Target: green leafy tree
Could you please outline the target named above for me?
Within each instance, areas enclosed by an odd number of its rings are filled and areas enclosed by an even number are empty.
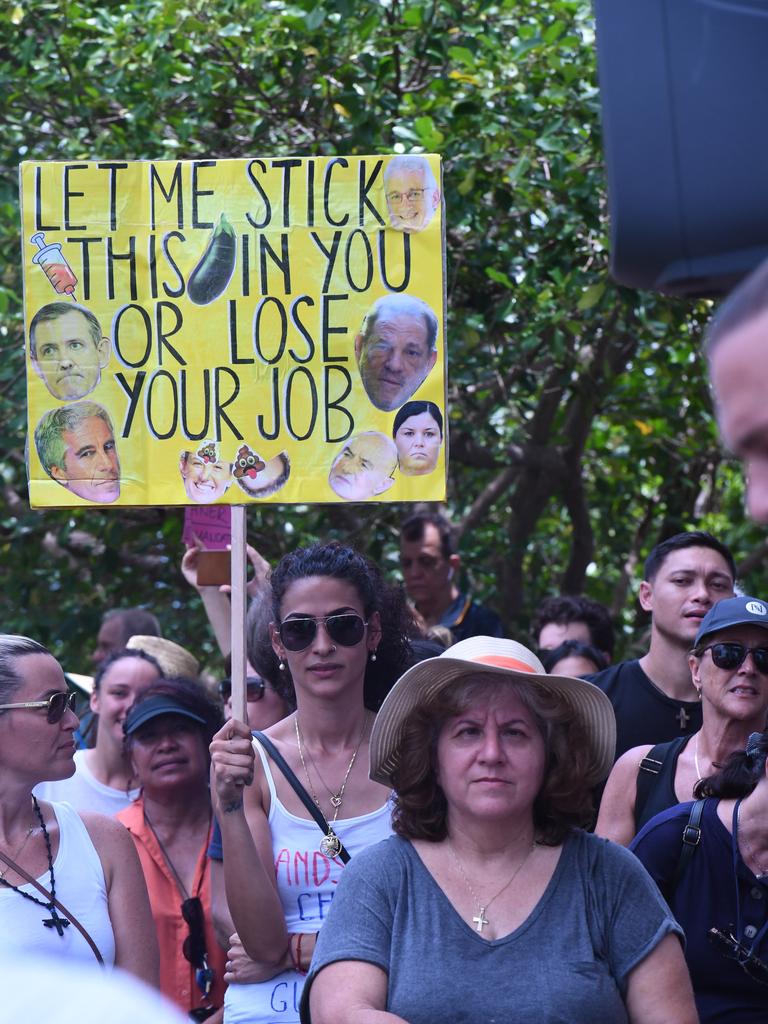
[[[446,208],[451,456],[449,500],[470,582],[504,616],[512,634],[524,637],[532,608],[547,593],[583,590],[608,603],[631,631],[637,627],[630,590],[644,551],[671,530],[709,526],[733,545],[758,593],[765,545],[744,519],[739,472],[719,452],[698,346],[708,307],[620,289],[610,279],[592,11],[587,0],[324,0],[132,1],[30,0],[1,8],[0,80],[3,85],[0,204],[0,417],[6,442],[0,457],[4,503],[0,520],[3,629],[28,632],[53,645],[72,669],[85,668],[85,653],[104,607],[144,603],[159,613],[169,635],[214,658],[201,607],[179,576],[181,514],[173,509],[31,512],[26,501],[24,462],[25,410],[16,166],[21,159],[144,159],[435,151],[443,155]],[[249,512],[250,537],[270,560],[296,544],[323,537],[343,537],[396,570],[397,524],[407,509],[385,506],[273,507]]]

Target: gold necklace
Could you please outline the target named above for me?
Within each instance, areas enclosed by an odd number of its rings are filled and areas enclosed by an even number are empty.
[[[323,783],[331,795],[331,803],[334,808],[334,812],[326,834],[320,842],[320,853],[332,860],[341,850],[341,842],[334,831],[333,826],[336,822],[343,799],[345,788],[358,753],[366,730],[367,722],[364,720],[360,735],[340,788],[335,794]],[[304,756],[301,732],[298,721],[298,716],[295,716],[294,721],[298,749],[301,762],[309,787],[312,798],[317,806],[320,807],[320,801],[315,792]],[[318,765],[312,760],[316,772]],[[322,779],[318,770],[318,776]],[[311,758],[308,750],[307,755]]]
[[[694,743],[694,760],[697,783],[703,779],[700,768],[698,756],[699,744],[699,732],[697,731]]]
[[[37,830],[34,822],[27,830],[18,848],[13,855],[12,859],[17,861],[32,834]],[[4,880],[7,873],[10,869],[12,865],[7,865],[0,873],[0,881]]]
[[[535,839],[526,854],[511,876],[502,886],[487,902],[483,903],[475,892],[461,863],[450,842],[446,843],[449,854],[457,867],[464,883],[475,903],[477,912],[472,921],[476,926],[476,931],[482,934],[483,927],[491,922],[485,917],[485,913],[491,905],[512,883],[524,866],[537,845]]]

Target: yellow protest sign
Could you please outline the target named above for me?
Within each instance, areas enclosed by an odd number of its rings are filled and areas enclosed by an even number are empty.
[[[440,159],[436,156],[386,156],[136,162],[25,162],[20,169],[21,182],[29,427],[28,468],[31,505],[38,507],[101,505],[165,505],[440,500],[445,496],[447,441],[445,433],[444,231]]]

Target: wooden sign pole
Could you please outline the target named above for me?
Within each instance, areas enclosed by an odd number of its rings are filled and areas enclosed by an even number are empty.
[[[247,561],[246,552],[247,523],[245,506],[232,505],[231,510],[231,681],[232,688],[231,695],[232,717],[240,721],[247,722],[246,684],[246,661],[245,636],[247,601],[246,582]]]

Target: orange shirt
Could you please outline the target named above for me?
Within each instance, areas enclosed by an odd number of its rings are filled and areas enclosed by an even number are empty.
[[[208,1002],[204,1001],[195,979],[195,969],[184,957],[181,946],[190,931],[181,914],[182,897],[155,837],[144,818],[143,799],[140,797],[116,816],[131,833],[141,862],[157,932],[160,952],[160,991],[185,1012],[203,1005],[222,1006],[226,986],[223,980],[226,955],[216,941],[212,921],[209,862],[207,856],[208,840],[202,847],[197,861],[191,895],[198,895],[202,903],[205,920],[205,940],[209,966],[214,970],[214,979]]]

